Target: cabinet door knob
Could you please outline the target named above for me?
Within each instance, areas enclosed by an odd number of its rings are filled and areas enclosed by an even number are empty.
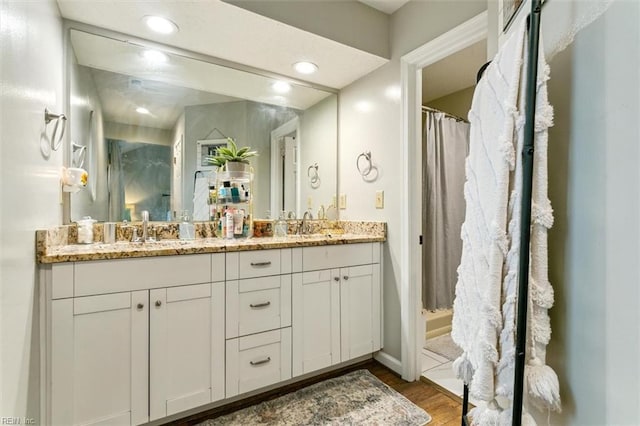
[[[271,358],[269,357],[267,357],[261,360],[255,361],[250,361],[250,364],[253,366],[255,366],[267,363],[271,361]]]
[[[155,303],[156,308],[157,307],[160,307],[162,304],[163,303],[159,300],[158,299]]]
[[[347,275],[343,276],[344,281],[345,280],[348,280],[349,278],[349,276],[345,276]]]
[[[268,301],[264,302],[255,304],[250,304],[250,307],[253,308],[257,308],[269,306],[271,304],[270,301]]]
[[[335,278],[334,276],[334,281],[336,281],[336,282],[340,280],[340,279],[337,275]]]
[[[140,310],[142,310],[144,308],[144,304],[142,303],[138,303],[137,305],[137,309]]]

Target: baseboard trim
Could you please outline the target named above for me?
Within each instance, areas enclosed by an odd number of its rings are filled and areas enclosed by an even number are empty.
[[[402,374],[402,366],[401,361],[383,351],[379,351],[374,355],[374,359],[382,364],[396,373],[400,375]]]

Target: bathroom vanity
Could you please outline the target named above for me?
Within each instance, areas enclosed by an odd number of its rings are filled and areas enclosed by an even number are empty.
[[[188,243],[173,241],[135,246],[126,243],[96,244],[92,247],[61,246],[39,256],[41,275],[43,406],[47,425],[141,424],[199,408],[204,410],[286,382],[367,356],[381,349],[381,254],[384,235],[294,236],[285,239],[263,238],[227,242],[215,239],[203,239]]]

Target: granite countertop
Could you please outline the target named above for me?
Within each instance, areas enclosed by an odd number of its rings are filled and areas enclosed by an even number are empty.
[[[376,222],[375,226],[363,227],[359,226],[349,229],[306,235],[290,235],[286,237],[268,237],[236,239],[230,240],[215,238],[199,238],[189,241],[174,239],[168,239],[155,242],[135,243],[124,241],[109,244],[101,242],[90,244],[66,244],[65,242],[53,244],[46,238],[46,231],[40,231],[37,240],[37,262],[43,264],[84,261],[146,257],[176,255],[232,252],[269,249],[376,242],[386,242],[386,224]],[[351,230],[360,232],[343,232]]]

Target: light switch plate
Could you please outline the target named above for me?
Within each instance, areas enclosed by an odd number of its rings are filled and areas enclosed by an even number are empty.
[[[339,209],[346,209],[347,202],[347,198],[346,194],[340,194],[339,199]]]
[[[384,191],[382,190],[377,190],[375,196],[375,205],[376,209],[383,209],[384,207]]]

